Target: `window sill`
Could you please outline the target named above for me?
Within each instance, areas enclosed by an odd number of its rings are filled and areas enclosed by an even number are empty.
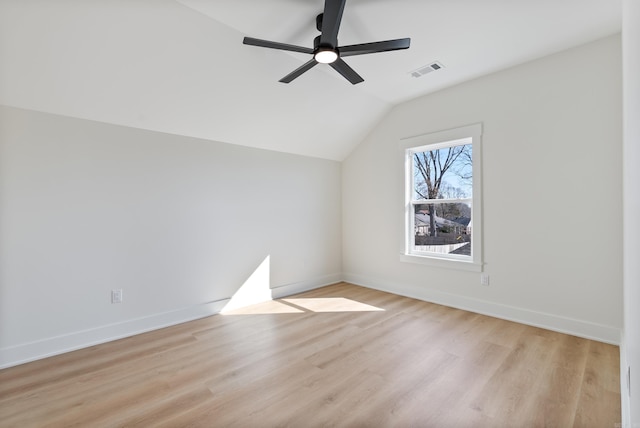
[[[400,261],[403,262],[419,264],[428,266],[466,271],[479,272],[483,272],[483,263],[477,262],[456,260],[425,256],[412,255],[408,254],[400,254]]]

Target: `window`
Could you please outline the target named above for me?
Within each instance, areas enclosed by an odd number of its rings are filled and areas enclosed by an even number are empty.
[[[405,170],[405,207],[403,251],[401,259],[406,261],[481,271],[481,228],[480,141],[482,126],[478,124],[464,127],[405,139],[400,143],[403,151]]]

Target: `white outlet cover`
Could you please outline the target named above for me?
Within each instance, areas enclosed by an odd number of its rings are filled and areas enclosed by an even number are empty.
[[[489,275],[487,274],[481,274],[481,278],[480,279],[481,285],[489,286]]]

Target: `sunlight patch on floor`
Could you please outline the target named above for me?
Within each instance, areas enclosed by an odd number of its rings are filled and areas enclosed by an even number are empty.
[[[329,298],[290,298],[282,299],[283,301],[312,312],[354,312],[377,311],[384,311],[384,309],[342,297],[333,297]]]
[[[248,306],[238,308],[231,310],[225,310],[223,314],[226,315],[239,315],[262,314],[282,314],[301,313],[305,312],[301,309],[288,305],[276,300],[264,302]]]
[[[361,312],[384,311],[384,309],[349,299],[340,297],[333,297],[329,298],[287,298],[258,303],[253,305],[241,307],[231,310],[225,310],[223,315],[275,314],[298,314],[307,312],[322,313],[357,312]]]
[[[307,312],[324,313],[385,311],[383,309],[347,298],[341,297],[306,298],[286,298],[274,300],[270,282],[270,258],[268,254],[259,265],[238,289],[220,312],[225,315],[272,314],[298,314]]]

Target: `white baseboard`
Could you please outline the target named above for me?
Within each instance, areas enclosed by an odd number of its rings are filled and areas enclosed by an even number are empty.
[[[0,369],[9,367],[68,352],[123,338],[209,316],[219,312],[230,299],[223,299],[173,311],[158,314],[71,333],[41,340],[0,349]]]
[[[276,299],[311,290],[325,286],[337,283],[342,281],[342,274],[340,273],[339,273],[317,277],[310,280],[303,281],[284,285],[272,288],[272,297]]]
[[[621,400],[621,428],[631,427],[631,406],[628,388],[627,368],[628,366],[627,354],[626,339],[624,331],[622,330],[620,342],[620,378]]]
[[[154,330],[209,316],[219,313],[232,298],[228,298],[169,312],[163,313],[80,331],[14,346],[0,348],[0,369],[9,367],[84,348]],[[338,273],[276,287],[271,290],[272,297],[275,299],[307,291],[342,281],[342,275]]]
[[[342,276],[344,281],[349,283],[443,305],[520,323],[615,345],[620,345],[621,332],[619,328],[594,323],[526,309],[448,293],[441,292],[407,284],[386,281],[355,274],[346,273]]]
[[[491,316],[616,345],[621,344],[621,332],[617,328],[559,316],[457,295],[440,292],[406,284],[401,284],[349,273],[341,274],[337,273],[272,288],[272,298],[277,299],[343,281],[362,286]],[[14,346],[0,348],[0,369],[9,367],[150,331],[213,315],[219,313],[231,299],[228,298],[173,311],[85,330]]]

